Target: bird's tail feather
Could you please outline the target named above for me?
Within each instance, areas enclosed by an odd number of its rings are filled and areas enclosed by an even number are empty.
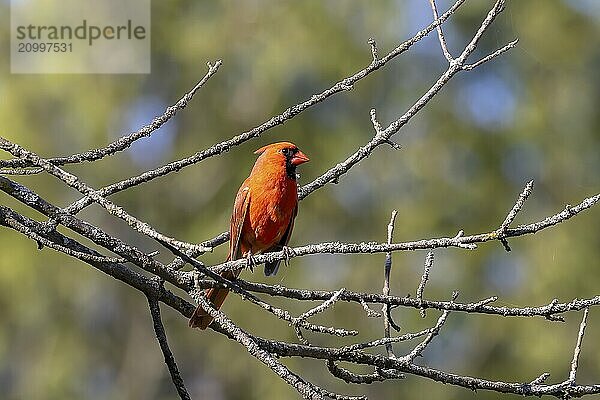
[[[189,321],[189,326],[193,328],[198,328],[202,330],[206,329],[214,319],[211,315],[200,306],[198,306]],[[229,289],[219,288],[211,288],[206,290],[205,295],[209,302],[218,310],[224,302],[229,292]],[[236,278],[238,274],[231,271],[226,271],[220,275],[226,279],[231,280]]]
[[[265,263],[264,272],[265,276],[269,276],[277,274],[278,269],[281,262],[281,260],[277,260],[273,262],[269,262]]]

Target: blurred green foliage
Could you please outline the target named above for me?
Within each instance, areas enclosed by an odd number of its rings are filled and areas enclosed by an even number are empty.
[[[597,192],[600,185],[600,8],[597,2],[580,0],[511,1],[476,52],[480,57],[518,36],[519,47],[474,71],[460,74],[394,138],[404,149],[380,148],[336,185],[327,186],[302,202],[291,245],[328,241],[383,241],[391,209],[399,209],[395,239],[400,241],[485,231],[497,227],[527,180],[535,178],[536,188],[516,223],[535,221]],[[68,167],[97,188],[200,150],[250,128],[370,63],[368,37],[376,37],[382,55],[431,20],[427,1],[352,2],[348,1],[154,1],[152,5],[152,73],[148,75],[11,75],[9,65],[9,14],[6,0],[0,8],[0,117],[2,134],[44,156],[64,155],[103,145],[149,121],[174,102],[205,73],[205,62],[223,58],[224,64],[188,107],[158,132],[123,153],[90,165]],[[3,399],[171,399],[176,398],[152,331],[149,313],[143,296],[86,265],[47,249],[38,252],[33,242],[12,231],[0,229],[0,390]],[[268,142],[293,140],[312,160],[300,169],[304,184],[372,138],[369,108],[376,107],[382,124],[388,124],[412,104],[446,67],[434,34],[356,86],[228,153],[114,196],[116,202],[163,232],[188,241],[202,241],[226,229],[235,192],[254,162],[253,150]],[[596,295],[600,286],[600,209],[596,207],[573,220],[535,235],[511,240],[512,252],[506,254],[499,243],[482,244],[477,251],[438,250],[426,297],[446,300],[456,288],[464,301],[499,295],[501,306],[542,305],[556,297],[563,301]],[[446,328],[424,355],[423,362],[447,370],[494,379],[529,381],[547,370],[558,381],[566,377],[580,315],[568,315],[566,324],[537,319],[517,319],[451,314]],[[298,395],[236,344],[214,333],[189,330],[182,316],[164,308],[167,334],[193,398],[254,399],[294,398]],[[274,279],[266,280],[260,272],[243,277],[298,287],[379,291],[382,285],[383,255],[366,256],[313,256],[294,260]],[[323,362],[293,359],[283,361],[308,379],[331,390],[368,395],[372,399],[398,398],[430,399],[500,398],[496,393],[476,393],[410,376],[403,381],[349,387],[327,374]],[[288,327],[233,295],[223,308],[241,326],[262,335],[295,340]],[[468,1],[445,28],[451,51],[456,55],[481,21],[491,2]],[[365,317],[357,305],[340,304],[315,320],[361,330],[361,340],[381,336],[381,322]],[[417,288],[425,252],[395,254],[391,293],[404,296]],[[600,311],[593,309],[578,378],[582,383],[597,383],[600,372]],[[80,215],[148,251],[158,248],[95,206]],[[62,207],[78,195],[45,175],[17,179]],[[407,332],[432,324],[437,315],[432,311],[424,321],[413,310],[394,310],[396,319]],[[226,245],[201,259],[213,264],[226,258]],[[1,202],[33,217],[41,218],[0,193]],[[302,312],[308,305],[272,299],[294,312]],[[347,341],[310,335],[316,344],[337,345]]]

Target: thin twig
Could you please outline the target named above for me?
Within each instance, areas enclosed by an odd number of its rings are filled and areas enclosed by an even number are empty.
[[[526,185],[522,192],[520,194],[517,200],[512,208],[507,215],[500,227],[501,231],[505,231],[514,220],[519,211],[521,210],[525,202],[530,195],[533,189],[534,181],[530,180]]]
[[[3,168],[1,169],[0,170],[0,175],[34,175],[44,171],[42,168],[33,168],[35,169],[27,168]],[[11,160],[0,160],[0,163],[8,161],[17,160],[21,160],[19,159],[13,159]]]
[[[301,330],[301,326],[307,324],[307,319],[315,314],[320,313],[326,310],[332,306],[338,300],[340,295],[346,290],[343,288],[334,293],[331,298],[325,301],[321,304],[307,311],[296,318],[292,318],[290,322],[295,331],[298,338],[303,344],[308,344],[308,341],[304,337]],[[312,330],[314,331],[314,327]]]
[[[367,315],[367,317],[372,318],[378,318],[382,317],[382,314],[370,308],[367,303],[363,300],[361,298],[360,302]]]
[[[348,383],[359,384],[369,384],[386,380],[386,378],[380,375],[377,370],[371,374],[357,374],[349,371],[335,364],[334,360],[327,360],[327,367],[330,373],[334,376],[338,378],[343,380]]]
[[[393,307],[389,306],[387,310],[387,315],[389,326],[397,332],[399,332],[403,329],[398,325],[396,324],[391,314],[391,311]]]
[[[431,332],[432,328],[427,329],[414,333],[409,333],[394,337],[383,338],[368,342],[350,345],[340,348],[340,351],[345,352],[350,352],[364,349],[369,348],[376,347],[390,343],[394,343],[406,341],[414,339],[425,335]]]
[[[550,376],[550,373],[546,372],[544,373],[543,373],[535,379],[529,383],[531,384],[529,385],[540,385],[544,383]]]
[[[525,202],[532,192],[534,181],[530,180],[526,185],[522,192],[519,196],[516,202],[512,208],[507,215],[505,219],[498,230],[499,234],[499,239],[508,253],[511,249],[507,239],[503,237],[506,231],[510,225],[514,220],[516,216],[521,210]]]
[[[454,59],[448,49],[441,25],[438,25],[437,28],[438,37],[441,47],[443,53],[448,62],[451,63],[455,60]],[[429,0],[433,12],[434,20],[438,20],[438,13],[436,5],[435,0]]]
[[[299,321],[304,321],[315,314],[320,313],[326,310],[335,304],[339,298],[342,293],[347,289],[342,288],[335,292],[332,297],[321,304],[315,307],[300,315],[297,319]]]
[[[162,321],[160,311],[160,307],[157,300],[151,297],[147,297],[148,302],[153,322],[154,331],[164,357],[164,360],[168,368],[173,383],[181,400],[192,400],[186,388],[178,368],[174,357],[169,347],[164,327]]]
[[[519,41],[517,38],[501,48],[486,56],[476,62],[471,64],[467,64],[462,67],[463,70],[468,71],[472,70],[493,59],[499,56],[505,52],[516,47]]]
[[[405,356],[401,357],[404,361],[411,362],[418,356],[420,356],[425,349],[430,343],[434,337],[438,335],[441,328],[444,324],[450,311],[444,311],[438,320],[436,324],[430,331],[426,338],[416,346],[415,346],[413,350]]]
[[[587,324],[587,320],[589,312],[589,308],[585,308],[583,314],[578,333],[576,345],[574,349],[568,381],[570,384],[574,384],[576,380],[576,376],[578,367],[581,348],[583,338]]]
[[[378,61],[378,50],[376,42],[374,38],[370,38],[368,41],[369,46],[370,45],[372,56],[372,62],[374,63]]]
[[[429,274],[434,262],[434,256],[433,252],[429,252],[426,257],[424,265],[424,270],[420,282],[416,291],[416,298],[418,302],[423,303],[423,292],[426,284],[429,278]],[[425,318],[426,316],[426,312],[424,308],[421,308],[420,312],[422,317]]]
[[[196,93],[218,70],[222,63],[220,59],[213,63],[207,63],[208,71],[200,81],[175,104],[167,108],[162,115],[157,117],[149,124],[144,126],[137,131],[121,137],[113,142],[102,148],[92,149],[85,152],[64,157],[58,157],[43,160],[56,166],[68,164],[86,162],[92,162],[126,149],[134,142],[141,138],[149,136],[176,115],[178,111],[184,109],[192,99]],[[29,160],[18,158],[11,160],[0,160],[0,167],[21,167],[36,166]],[[31,172],[26,174],[42,172],[43,168],[37,168]]]
[[[384,282],[382,291],[384,296],[389,296],[390,290],[390,275],[392,264],[392,253],[387,251],[384,266]],[[384,338],[390,338],[390,309],[388,304],[384,304],[382,308],[384,332]],[[397,214],[397,210],[393,210],[387,228],[387,243],[390,244],[393,242],[393,236],[395,221]],[[385,347],[389,358],[394,356],[392,343],[386,343]]]
[[[377,134],[379,134],[383,129],[380,123],[377,118],[377,116],[376,109],[374,108],[370,110],[371,121],[373,126],[376,133]]]

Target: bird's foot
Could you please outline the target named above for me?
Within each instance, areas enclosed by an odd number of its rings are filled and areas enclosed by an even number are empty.
[[[246,268],[252,272],[252,273],[254,272],[254,268],[256,264],[256,262],[253,257],[251,252],[249,251],[246,255]]]
[[[292,256],[294,256],[294,252],[293,251],[290,247],[286,246],[283,246],[282,249],[284,255],[284,259],[283,260],[287,268],[288,266],[289,268],[289,261]]]

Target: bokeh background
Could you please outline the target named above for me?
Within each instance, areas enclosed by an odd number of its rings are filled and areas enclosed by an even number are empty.
[[[400,241],[486,231],[497,227],[529,178],[537,185],[516,223],[533,222],[598,192],[600,185],[600,3],[593,0],[513,1],[489,31],[473,58],[480,57],[518,36],[518,47],[487,65],[454,78],[395,138],[404,149],[380,148],[336,185],[329,185],[302,202],[292,245],[325,241],[383,241],[391,209],[399,209],[395,238]],[[176,100],[206,72],[205,61],[224,60],[221,68],[185,110],[149,139],[140,140],[129,150],[91,165],[68,167],[96,188],[198,151],[250,128],[370,63],[369,37],[376,38],[382,55],[432,20],[427,0],[363,2],[342,1],[152,1],[152,73],[148,75],[11,75],[8,56],[0,58],[0,133],[44,156],[63,155],[103,145],[151,120]],[[153,333],[144,296],[80,262],[46,249],[37,252],[35,243],[14,232],[0,228],[0,391],[2,399],[172,399],[176,398]],[[406,53],[345,92],[230,152],[114,196],[113,200],[163,232],[188,241],[201,241],[226,230],[235,191],[250,169],[256,148],[273,141],[292,140],[310,156],[311,162],[300,169],[305,184],[373,137],[368,109],[375,107],[384,126],[405,111],[446,68],[434,33]],[[436,260],[425,297],[447,300],[454,289],[465,302],[497,294],[501,306],[543,305],[555,298],[565,301],[597,295],[600,287],[600,208],[596,207],[570,221],[535,235],[511,240],[512,252],[506,253],[499,243],[482,244],[477,251],[435,250]],[[422,361],[437,368],[491,379],[529,381],[546,371],[557,381],[566,378],[581,314],[568,314],[565,322],[451,314],[442,335],[427,350]],[[297,398],[297,394],[236,343],[214,333],[189,330],[185,318],[166,308],[162,308],[170,343],[194,399],[258,399]],[[384,255],[365,256],[313,256],[293,260],[274,280],[245,273],[244,278],[306,288],[381,291]],[[328,375],[322,361],[284,360],[287,366],[328,389],[383,399],[400,397],[415,399],[512,398],[487,392],[476,393],[415,377],[360,387],[347,385]],[[288,326],[232,295],[223,308],[240,326],[266,336],[295,340]],[[469,1],[445,27],[450,50],[456,55],[482,20],[491,1]],[[314,320],[360,330],[362,340],[381,337],[381,321],[366,318],[360,306],[340,304]],[[392,275],[392,294],[415,293],[426,252],[396,253]],[[578,379],[582,383],[597,383],[600,375],[600,310],[592,309]],[[110,232],[149,251],[158,248],[95,206],[80,214]],[[79,196],[46,175],[16,178],[62,207]],[[395,319],[407,332],[431,325],[439,315],[432,311],[424,321],[414,310],[394,310]],[[0,1],[0,53],[9,55],[9,1]],[[200,259],[215,264],[226,257],[226,245]],[[299,313],[310,306],[275,299],[275,303]],[[39,219],[7,196],[0,194],[0,202]],[[308,335],[316,344],[339,345],[347,341]],[[450,2],[439,0],[439,7],[445,10]]]

